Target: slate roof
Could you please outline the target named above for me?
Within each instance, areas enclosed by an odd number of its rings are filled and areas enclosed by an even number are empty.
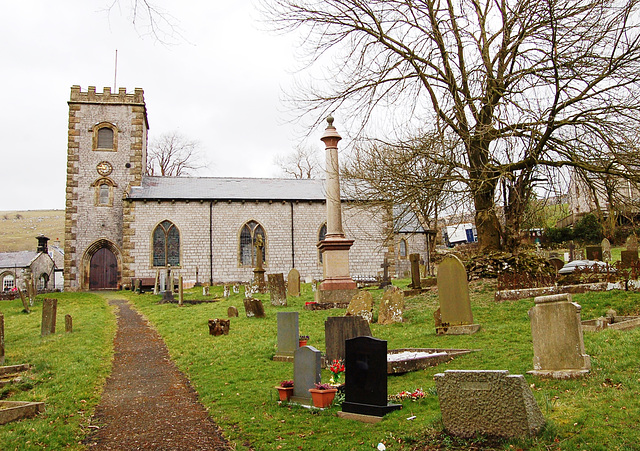
[[[415,214],[407,208],[402,208],[402,206],[394,205],[393,209],[394,221],[394,228],[396,233],[425,233],[425,230],[418,218]]]
[[[16,252],[10,252],[0,253],[0,268],[14,268],[12,267],[23,268],[29,266],[33,260],[37,257],[39,253],[35,251],[20,251]]]
[[[324,180],[312,179],[278,179],[256,178],[228,178],[206,177],[167,177],[145,176],[142,179],[142,186],[132,187],[128,198],[135,200],[267,200],[280,201],[284,200],[321,201],[326,199]]]

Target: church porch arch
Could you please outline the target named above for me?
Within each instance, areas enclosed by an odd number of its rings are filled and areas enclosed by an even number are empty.
[[[122,268],[122,254],[119,248],[112,242],[106,239],[99,239],[88,246],[83,255],[80,266],[81,274],[81,290],[100,289],[118,289],[122,284],[121,276]]]

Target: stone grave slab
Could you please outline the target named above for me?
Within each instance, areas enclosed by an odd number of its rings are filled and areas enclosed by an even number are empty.
[[[403,320],[404,302],[404,294],[402,290],[397,287],[389,286],[384,292],[380,303],[378,317],[378,324],[386,325],[404,321]]]
[[[294,297],[300,296],[300,273],[296,268],[292,268],[288,273],[287,282],[287,294],[290,296],[296,296]]]
[[[230,320],[221,319],[209,319],[208,322],[209,331],[209,335],[217,336],[224,335],[228,335],[230,330]]]
[[[603,250],[601,246],[586,246],[585,249],[586,255],[586,259],[588,260],[592,260],[603,261]]]
[[[373,315],[373,308],[374,304],[372,294],[368,291],[362,290],[357,293],[351,300],[347,308],[346,315],[344,316],[358,316],[363,318],[370,323],[372,319]]]
[[[305,346],[297,348],[294,352],[294,387],[293,394],[289,401],[305,405],[312,405],[312,398],[309,389],[315,388],[315,384],[321,382],[321,352],[312,346]]]
[[[388,403],[387,398],[387,341],[369,337],[356,337],[346,341],[345,376],[345,400],[342,405],[342,412],[338,415],[344,418],[353,418],[349,414],[361,415],[376,417],[381,417],[392,411],[402,409],[401,405]]]
[[[57,299],[44,299],[43,302],[42,318],[41,329],[41,336],[46,336],[50,334],[54,334],[55,332],[57,309]]]
[[[345,359],[346,355],[345,344],[345,340],[361,336],[371,336],[371,331],[369,323],[363,318],[359,316],[328,317],[325,323],[325,349],[326,361],[331,362],[334,360]]]
[[[564,260],[558,257],[552,257],[548,259],[548,262],[555,268],[556,272],[560,270],[565,264]]]
[[[463,355],[472,352],[472,350],[466,349],[421,348],[399,348],[401,349],[388,350],[387,357],[387,374],[401,374],[420,370],[447,362],[453,359],[454,357]]]
[[[610,241],[606,238],[604,238],[601,243],[602,251],[603,261],[607,262],[611,262],[612,258],[611,251],[611,245]]]
[[[299,346],[299,312],[277,312],[277,351],[273,358],[274,361],[293,361],[294,352]]]
[[[32,417],[44,411],[44,402],[9,401],[0,401],[0,425],[5,424],[18,419]]]
[[[581,322],[583,331],[592,332],[599,332],[603,330],[631,330],[640,327],[640,316],[621,316],[616,314],[615,310],[609,310],[605,316],[590,320],[584,320]]]
[[[471,308],[466,270],[459,258],[453,255],[446,255],[438,267],[437,282],[440,307],[434,315],[436,334],[449,334],[454,335],[475,333],[480,329],[480,325],[474,324]]]
[[[264,307],[261,300],[252,298],[245,298],[243,301],[245,309],[246,316],[249,318],[255,317],[258,318],[264,318],[265,314]]]
[[[229,318],[234,317],[238,317],[239,315],[238,309],[234,306],[229,306],[227,310],[227,314]]]
[[[580,315],[581,306],[573,302],[570,294],[547,295],[534,298],[535,306],[529,310],[534,354],[533,362],[534,370],[527,372],[534,375],[562,379],[581,376],[589,372],[591,366],[589,357],[585,352]]]
[[[270,301],[273,306],[287,306],[287,299],[286,288],[284,279],[284,275],[281,273],[277,273],[275,274],[268,274],[268,288],[270,295]]]
[[[471,438],[481,434],[510,438],[520,438],[536,435],[544,425],[545,420],[523,375],[511,375],[505,370],[448,370],[435,375],[436,388],[441,409],[444,426],[447,432],[460,437]]]
[[[638,260],[638,251],[637,249],[635,250],[622,250],[621,253],[621,259],[622,267],[627,268],[631,268]]]

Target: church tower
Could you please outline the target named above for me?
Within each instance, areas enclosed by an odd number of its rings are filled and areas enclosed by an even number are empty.
[[[127,260],[123,246],[127,246],[128,238],[123,226],[126,207],[122,201],[132,186],[139,186],[146,168],[146,150],[148,125],[143,90],[136,87],[133,93],[127,93],[125,88],[119,88],[118,93],[111,93],[110,87],[105,87],[102,93],[97,93],[95,87],[90,87],[83,93],[78,85],[71,87],[69,107],[65,230],[64,284],[67,291],[95,289],[116,289],[122,284]]]

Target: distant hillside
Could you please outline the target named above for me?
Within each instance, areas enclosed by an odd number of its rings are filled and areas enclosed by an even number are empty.
[[[43,234],[51,239],[50,245],[58,238],[62,247],[64,242],[64,222],[65,210],[30,210],[28,211],[0,211],[0,252],[8,252],[26,250],[36,250],[37,244],[36,235]]]

